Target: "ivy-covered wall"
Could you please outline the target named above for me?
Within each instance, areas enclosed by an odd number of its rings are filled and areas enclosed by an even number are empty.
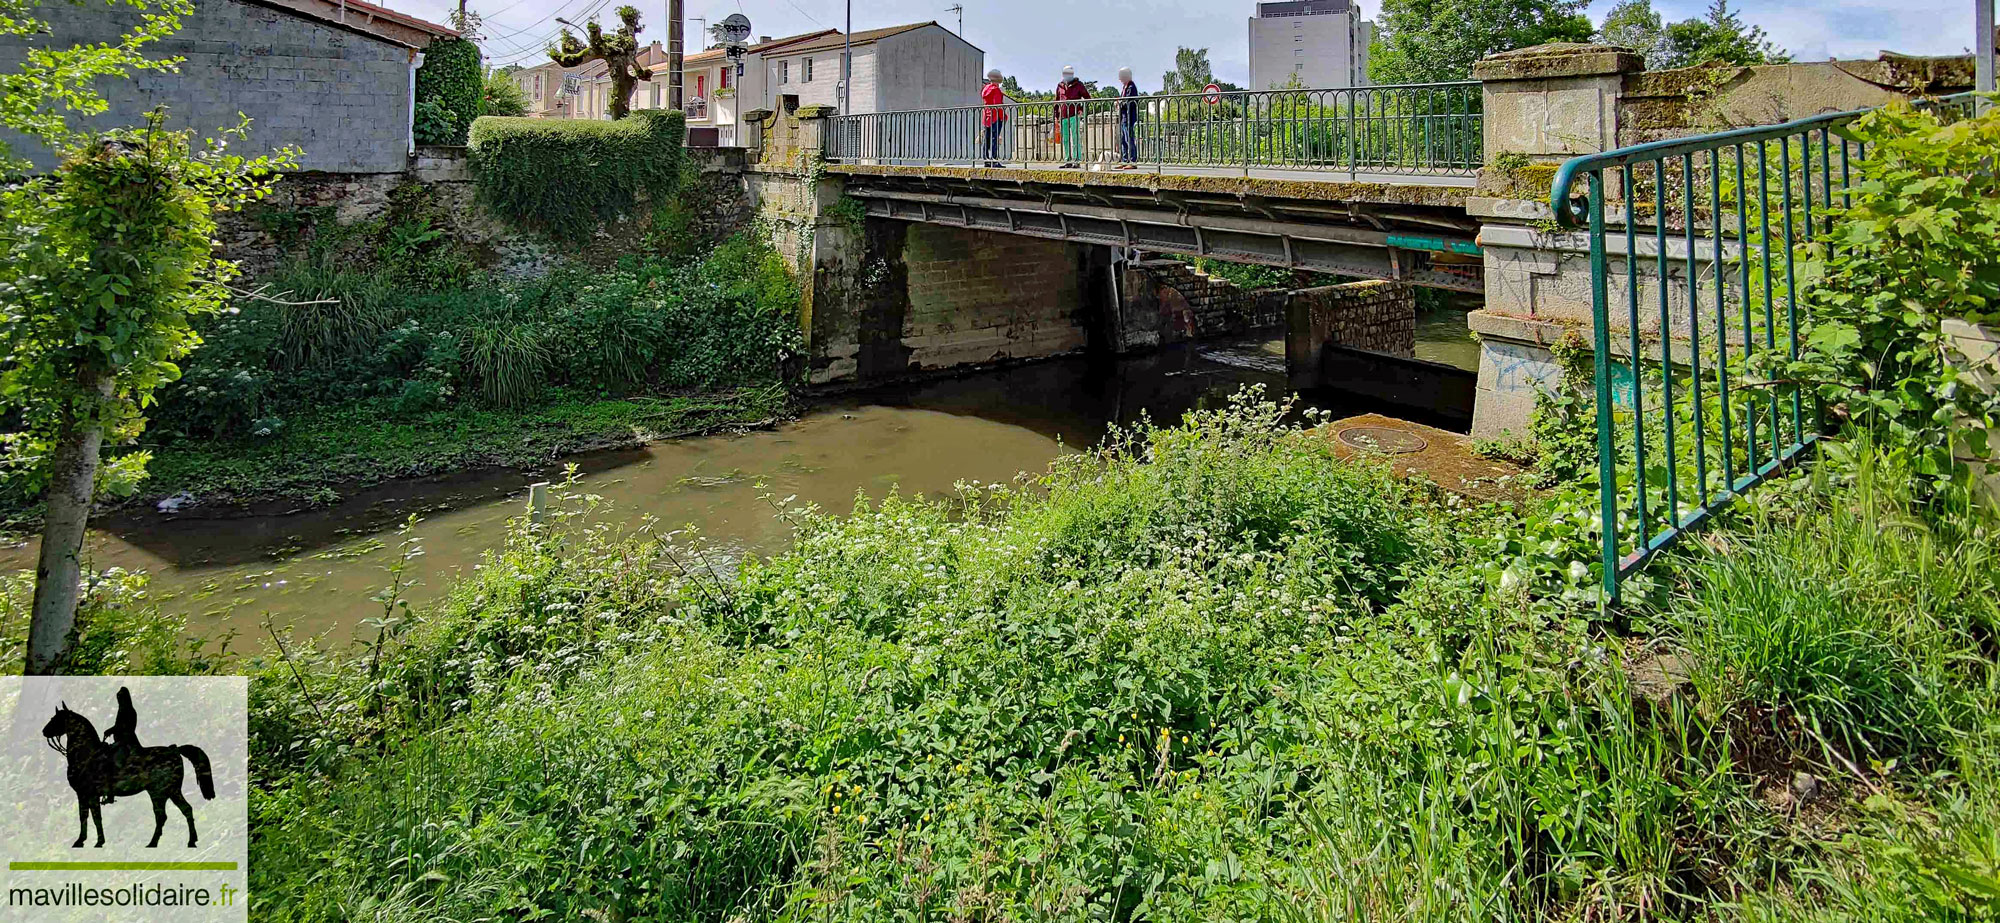
[[[424,49],[424,62],[415,75],[415,101],[414,128],[419,144],[444,145],[465,145],[470,126],[481,114],[483,68],[479,48],[471,42],[457,37],[437,40]]]
[[[518,228],[573,242],[585,240],[605,224],[635,217],[643,206],[668,203],[681,179],[685,117],[676,111],[641,110],[617,121],[488,117],[477,120],[469,136],[469,152],[481,202],[495,214]]]

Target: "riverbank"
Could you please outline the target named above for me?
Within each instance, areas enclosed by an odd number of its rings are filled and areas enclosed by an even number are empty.
[[[839,515],[782,504],[792,549],[724,572],[702,566],[702,552],[618,525],[603,504],[559,489],[547,526],[525,524],[439,602],[385,627],[380,669],[301,640],[284,656],[253,660],[255,913],[267,920],[334,921],[365,905],[384,920],[504,914],[636,919],[921,918],[1460,919],[1474,911],[1520,919],[1978,919],[1995,863],[1985,847],[2000,824],[1993,633],[2000,543],[1988,512],[1919,504],[1908,472],[1864,448],[1773,486],[1655,565],[1614,620],[1593,602],[1592,541],[1560,497],[1524,514],[1464,504],[1355,463],[1256,405],[1128,434],[1025,485],[975,484],[949,501],[894,499]]]
[[[179,510],[200,506],[326,506],[339,502],[344,494],[388,481],[485,467],[544,468],[566,456],[610,449],[637,448],[655,441],[773,424],[790,416],[795,406],[786,388],[770,386],[655,397],[593,399],[560,395],[548,403],[513,411],[464,406],[413,416],[386,414],[373,407],[350,407],[307,416],[274,437],[236,443],[178,442],[158,450],[149,466],[150,476],[135,502]]]

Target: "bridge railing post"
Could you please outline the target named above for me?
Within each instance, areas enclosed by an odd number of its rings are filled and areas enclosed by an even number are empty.
[[[1642,59],[1628,48],[1564,43],[1532,47],[1490,56],[1476,64],[1472,75],[1481,82],[1481,166],[1474,195],[1466,201],[1468,214],[1479,221],[1485,288],[1485,306],[1469,315],[1468,324],[1481,338],[1481,363],[1472,430],[1478,438],[1494,438],[1509,432],[1525,434],[1537,392],[1555,382],[1561,371],[1550,348],[1574,330],[1591,340],[1592,307],[1587,243],[1579,243],[1576,234],[1549,231],[1554,216],[1547,203],[1549,186],[1560,163],[1570,157],[1617,148],[1626,76],[1645,70]]]

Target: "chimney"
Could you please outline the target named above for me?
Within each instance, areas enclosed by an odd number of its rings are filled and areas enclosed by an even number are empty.
[[[760,35],[757,40],[759,44],[765,44],[772,41],[772,37],[767,35]]]

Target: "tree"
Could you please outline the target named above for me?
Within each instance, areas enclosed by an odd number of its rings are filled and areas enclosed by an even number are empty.
[[[491,72],[484,79],[482,89],[481,114],[499,116],[521,116],[526,114],[527,104],[526,96],[512,77],[504,69]]]
[[[1581,12],[1585,0],[1383,0],[1376,41],[1370,47],[1370,78],[1377,84],[1414,83],[1463,80],[1469,77],[1472,65],[1486,55],[1549,42],[1586,42],[1596,30]]]
[[[609,106],[609,114],[613,120],[622,119],[630,113],[630,98],[639,82],[650,79],[653,74],[652,70],[638,64],[639,47],[636,36],[642,29],[637,8],[627,5],[616,10],[622,25],[614,35],[606,36],[594,18],[586,24],[587,44],[579,41],[565,28],[561,31],[557,46],[547,50],[551,60],[564,67],[577,67],[594,60],[603,60],[607,65],[612,83],[612,94]]]
[[[1665,45],[1665,23],[1649,0],[1623,0],[1608,13],[1599,28],[1598,39],[1603,43],[1632,49],[1646,59],[1648,68],[1660,68],[1659,57]]]
[[[1746,26],[1724,0],[1715,0],[1704,17],[1666,24],[1648,0],[1624,0],[1607,15],[1599,30],[1600,41],[1629,47],[1643,55],[1649,69],[1667,69],[1717,63],[1745,66],[1789,61],[1789,56],[1770,41],[1760,26]]]
[[[1716,63],[1744,66],[1788,62],[1790,54],[1774,45],[1760,26],[1746,26],[1724,0],[1713,0],[1704,18],[1687,20],[1667,26],[1658,64],[1649,58],[1648,67],[1674,68]]]
[[[226,153],[226,139],[195,150],[187,133],[163,130],[164,110],[156,110],[145,129],[125,129],[71,141],[55,174],[26,180],[0,194],[0,344],[6,358],[0,373],[0,395],[24,421],[25,443],[42,461],[44,521],[26,662],[27,673],[48,673],[60,667],[70,645],[81,588],[80,550],[100,475],[99,454],[107,436],[135,436],[143,427],[142,413],[158,386],[179,376],[175,361],[200,344],[192,319],[222,309],[237,267],[215,254],[215,213],[261,197],[296,152],[252,159]],[[134,480],[147,459],[142,452],[120,461],[121,473]],[[244,135],[248,120],[224,137]]]
[[[192,0],[103,0],[106,6],[131,8],[142,12],[141,23],[112,42],[63,48],[39,48],[24,60],[18,71],[0,75],[0,124],[55,149],[71,140],[66,116],[71,113],[89,116],[107,111],[109,105],[92,87],[99,77],[124,77],[135,71],[173,69],[179,58],[148,59],[143,53],[144,47],[178,31],[181,17],[193,13]],[[49,24],[33,15],[41,0],[0,0],[0,35],[24,39],[49,33]],[[14,173],[26,165],[0,140],[0,172]]]
[[[1032,91],[1024,89],[1014,76],[1004,76],[1002,83],[1002,92],[1010,99],[1017,101],[1036,101],[1053,99],[1055,94],[1051,91]]]
[[[1183,46],[1177,49],[1175,69],[1163,74],[1160,93],[1164,95],[1203,93],[1208,84],[1215,83],[1222,91],[1241,91],[1241,87],[1230,83],[1215,80],[1208,56],[1208,48],[1194,49]]]

